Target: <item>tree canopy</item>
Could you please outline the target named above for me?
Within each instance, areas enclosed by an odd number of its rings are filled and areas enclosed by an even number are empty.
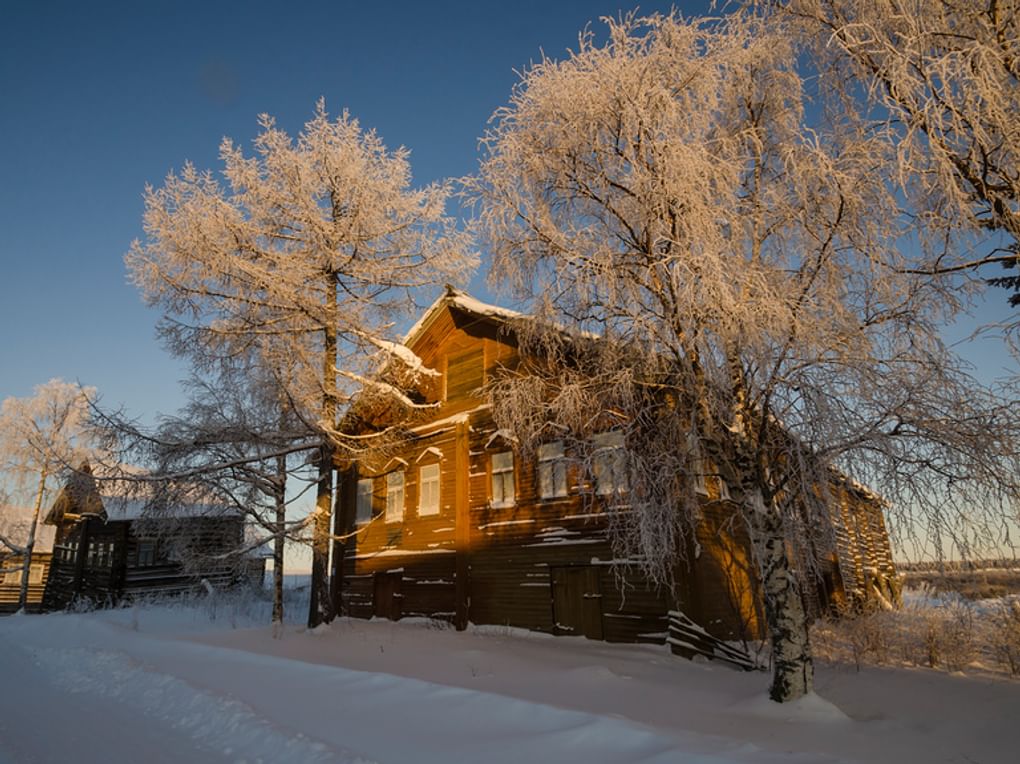
[[[171,350],[209,368],[220,360],[250,355],[274,381],[290,412],[319,435],[319,484],[316,507],[311,625],[330,616],[326,582],[334,450],[360,448],[360,440],[341,428],[342,415],[356,395],[384,395],[407,407],[415,405],[377,372],[385,366],[395,379],[410,380],[430,372],[394,335],[393,325],[413,307],[417,292],[465,275],[475,265],[464,236],[444,210],[451,191],[447,183],[413,189],[407,149],[388,150],[374,131],[366,131],[346,111],[332,121],[320,99],[314,116],[294,140],[263,114],[251,157],[226,138],[221,145],[222,180],[187,163],[180,174],[171,173],[161,188],[146,188],[145,241],[135,242],[125,259],[131,276],[148,301],[164,310],[161,332]]]
[[[541,437],[544,417],[527,417],[523,410],[540,400],[553,421],[577,433],[612,425],[624,433],[631,468],[630,507],[615,536],[623,551],[643,558],[652,574],[665,581],[699,511],[693,485],[706,471],[725,480],[756,545],[775,664],[772,697],[790,700],[811,688],[810,652],[797,581],[784,539],[810,547],[808,537],[824,514],[834,473],[869,483],[893,502],[906,530],[920,524],[965,546],[975,539],[950,518],[975,520],[979,535],[1018,507],[1018,419],[1007,400],[980,386],[941,338],[940,327],[961,308],[951,282],[918,265],[910,248],[901,246],[906,231],[899,192],[888,173],[896,160],[892,126],[863,120],[837,98],[813,105],[797,30],[780,16],[739,12],[716,19],[685,20],[676,14],[609,20],[605,42],[588,30],[567,60],[544,59],[528,69],[484,138],[481,171],[468,187],[481,208],[476,230],[493,253],[493,279],[529,302],[543,320],[531,323],[532,341],[554,370],[541,382],[507,379],[493,392],[499,422],[531,440]],[[569,330],[600,335],[580,352]]]

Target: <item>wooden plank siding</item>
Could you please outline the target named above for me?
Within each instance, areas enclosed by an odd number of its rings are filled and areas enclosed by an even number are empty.
[[[20,576],[29,575],[26,606],[26,612],[38,612],[41,608],[46,584],[49,578],[52,556],[52,552],[34,552],[32,558],[30,571],[23,571],[15,575],[11,569],[23,565],[23,556],[12,554],[0,556],[0,570],[5,569],[12,571],[5,574],[0,571],[0,615],[17,612],[20,599],[21,583]]]
[[[108,607],[141,598],[179,594],[197,589],[203,580],[217,588],[224,588],[238,582],[240,576],[237,560],[215,559],[218,554],[237,549],[242,541],[243,525],[241,518],[196,517],[171,521],[173,525],[164,529],[167,535],[160,537],[160,521],[103,520],[97,517],[86,517],[59,529],[49,576],[42,603],[44,611],[62,610],[78,602],[94,607]],[[142,542],[154,545],[151,557],[141,560],[139,550]],[[181,561],[182,556],[194,557],[191,563]]]
[[[337,583],[334,591],[340,612],[357,617],[434,617],[465,627],[467,623],[504,625],[558,634],[581,634],[610,641],[665,643],[671,628],[670,612],[681,612],[706,632],[705,639],[760,638],[765,624],[747,530],[718,483],[709,478],[697,535],[676,573],[677,586],[672,592],[653,586],[634,561],[616,560],[608,533],[608,516],[568,459],[567,496],[541,499],[536,458],[524,459],[496,427],[479,388],[501,369],[516,367],[518,350],[511,330],[500,320],[462,308],[452,301],[437,303],[408,342],[424,363],[441,374],[421,389],[426,401],[436,406],[425,419],[407,424],[408,438],[383,454],[337,464],[343,473],[336,527],[342,531],[334,549]],[[838,520],[833,548],[818,552],[830,567],[829,581],[812,592],[818,610],[842,583],[836,568],[845,555],[861,554],[866,547],[856,526],[858,510],[850,506]],[[419,513],[419,469],[425,463],[440,464],[440,512],[424,516]],[[493,498],[493,456],[507,451],[513,454],[514,501],[498,502]],[[404,474],[401,518],[386,520],[387,476],[395,472]],[[372,479],[372,520],[356,524],[357,480]],[[868,518],[867,536],[877,538],[869,556],[885,564],[879,537],[880,508]]]

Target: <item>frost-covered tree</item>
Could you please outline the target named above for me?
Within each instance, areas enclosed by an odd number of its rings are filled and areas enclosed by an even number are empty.
[[[793,0],[772,3],[799,21],[814,46],[825,85],[841,92],[870,118],[886,126],[896,145],[896,162],[888,167],[890,179],[901,184],[927,238],[929,257],[918,265],[934,272],[953,273],[996,263],[1015,270],[1020,256],[1020,5],[1016,0]],[[992,280],[1015,291],[1012,304],[1020,305],[1020,277],[1011,275]],[[981,238],[970,247],[958,246],[962,234]]]
[[[315,470],[308,463],[308,454],[316,452],[321,441],[317,428],[297,415],[284,396],[286,386],[249,358],[221,364],[216,372],[195,372],[186,385],[190,401],[174,416],[162,416],[154,428],[145,428],[118,413],[94,410],[94,423],[107,439],[115,463],[103,469],[108,481],[112,479],[121,495],[144,500],[147,510],[143,519],[172,515],[177,506],[199,503],[228,508],[244,517],[250,532],[238,548],[216,553],[238,559],[267,544],[272,544],[274,572],[273,624],[282,624],[285,542],[308,543],[305,531],[312,517],[287,520],[290,507],[304,498],[317,479]],[[155,534],[174,534],[175,525],[164,521],[152,525]],[[124,464],[135,465],[130,471],[117,467]]]
[[[529,68],[483,139],[484,157],[469,190],[479,205],[478,233],[492,250],[494,283],[509,286],[539,317],[520,328],[537,361],[534,375],[507,378],[493,388],[496,418],[528,447],[556,426],[593,445],[586,457],[593,471],[606,470],[606,449],[622,446],[627,456],[625,510],[614,514],[611,531],[621,557],[639,558],[656,581],[668,584],[700,511],[695,488],[704,477],[723,479],[752,540],[759,569],[773,659],[772,699],[787,701],[811,691],[813,669],[799,578],[811,574],[790,553],[808,546],[840,474],[871,484],[891,501],[901,529],[919,528],[962,545],[974,540],[956,520],[976,521],[977,536],[1018,506],[1017,416],[1005,402],[978,384],[940,340],[939,324],[959,306],[947,283],[917,270],[909,249],[901,249],[898,195],[884,180],[893,145],[885,132],[820,106],[809,109],[795,36],[776,19],[738,13],[714,20],[686,21],[676,15],[609,21],[605,43],[588,31],[566,61],[543,60]]]
[[[267,369],[292,368],[281,393],[319,432],[318,483],[315,511],[310,625],[330,617],[328,566],[334,451],[361,447],[361,442],[340,427],[347,404],[366,386],[405,405],[413,405],[395,386],[377,380],[381,366],[407,379],[429,372],[409,350],[394,341],[392,327],[412,306],[415,291],[461,276],[474,264],[452,219],[444,214],[450,188],[444,184],[412,189],[408,150],[388,151],[374,131],[365,131],[345,112],[331,121],[322,102],[295,141],[264,115],[251,157],[226,138],[221,145],[222,180],[189,165],[167,178],[162,188],[146,190],[145,242],[135,242],[125,259],[132,277],[149,302],[165,309],[161,332],[173,353],[210,359],[253,353]]]
[[[15,543],[9,538],[3,538],[3,545],[22,557],[22,571],[19,610],[26,606],[30,569],[39,517],[48,489],[97,453],[87,431],[89,400],[95,397],[95,390],[57,379],[36,386],[33,396],[25,398],[10,397],[4,400],[0,412],[0,474],[13,495],[32,499],[32,513],[24,543]]]

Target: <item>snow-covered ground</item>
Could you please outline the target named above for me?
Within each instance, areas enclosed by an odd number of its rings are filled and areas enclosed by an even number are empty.
[[[816,696],[782,707],[764,699],[767,676],[673,658],[663,647],[615,645],[494,628],[478,628],[461,633],[422,622],[340,621],[312,632],[291,625],[276,639],[268,626],[255,625],[263,610],[227,602],[216,607],[152,606],[93,613],[0,618],[0,674],[6,682],[0,701],[0,762],[410,762],[528,762],[655,763],[664,762],[1015,762],[1020,760],[1020,682],[955,676],[924,670],[819,668]]]

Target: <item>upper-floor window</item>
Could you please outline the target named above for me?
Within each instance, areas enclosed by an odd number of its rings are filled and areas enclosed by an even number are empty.
[[[420,467],[419,472],[419,494],[418,515],[422,516],[439,514],[440,510],[440,464],[428,464]]]
[[[373,507],[374,479],[370,478],[366,478],[357,480],[357,486],[355,520],[355,524],[363,524],[368,522],[372,519]]]
[[[562,440],[539,445],[538,452],[539,493],[542,499],[568,496],[567,482],[567,468],[564,456],[564,446]]]
[[[593,442],[595,447],[592,462],[596,493],[600,495],[606,495],[625,492],[629,489],[629,482],[627,476],[627,464],[623,433],[618,431],[612,431],[594,435]]]
[[[514,463],[512,451],[491,454],[491,493],[493,506],[512,506],[515,502]]]
[[[3,574],[3,583],[10,585],[20,585],[22,577],[22,570],[20,568],[8,570]]]
[[[30,567],[29,584],[38,584],[42,583],[44,566],[41,564],[32,564]]]
[[[385,518],[386,522],[399,521],[403,519],[404,511],[404,475],[403,471],[396,471],[388,474],[386,481],[386,503]]]

